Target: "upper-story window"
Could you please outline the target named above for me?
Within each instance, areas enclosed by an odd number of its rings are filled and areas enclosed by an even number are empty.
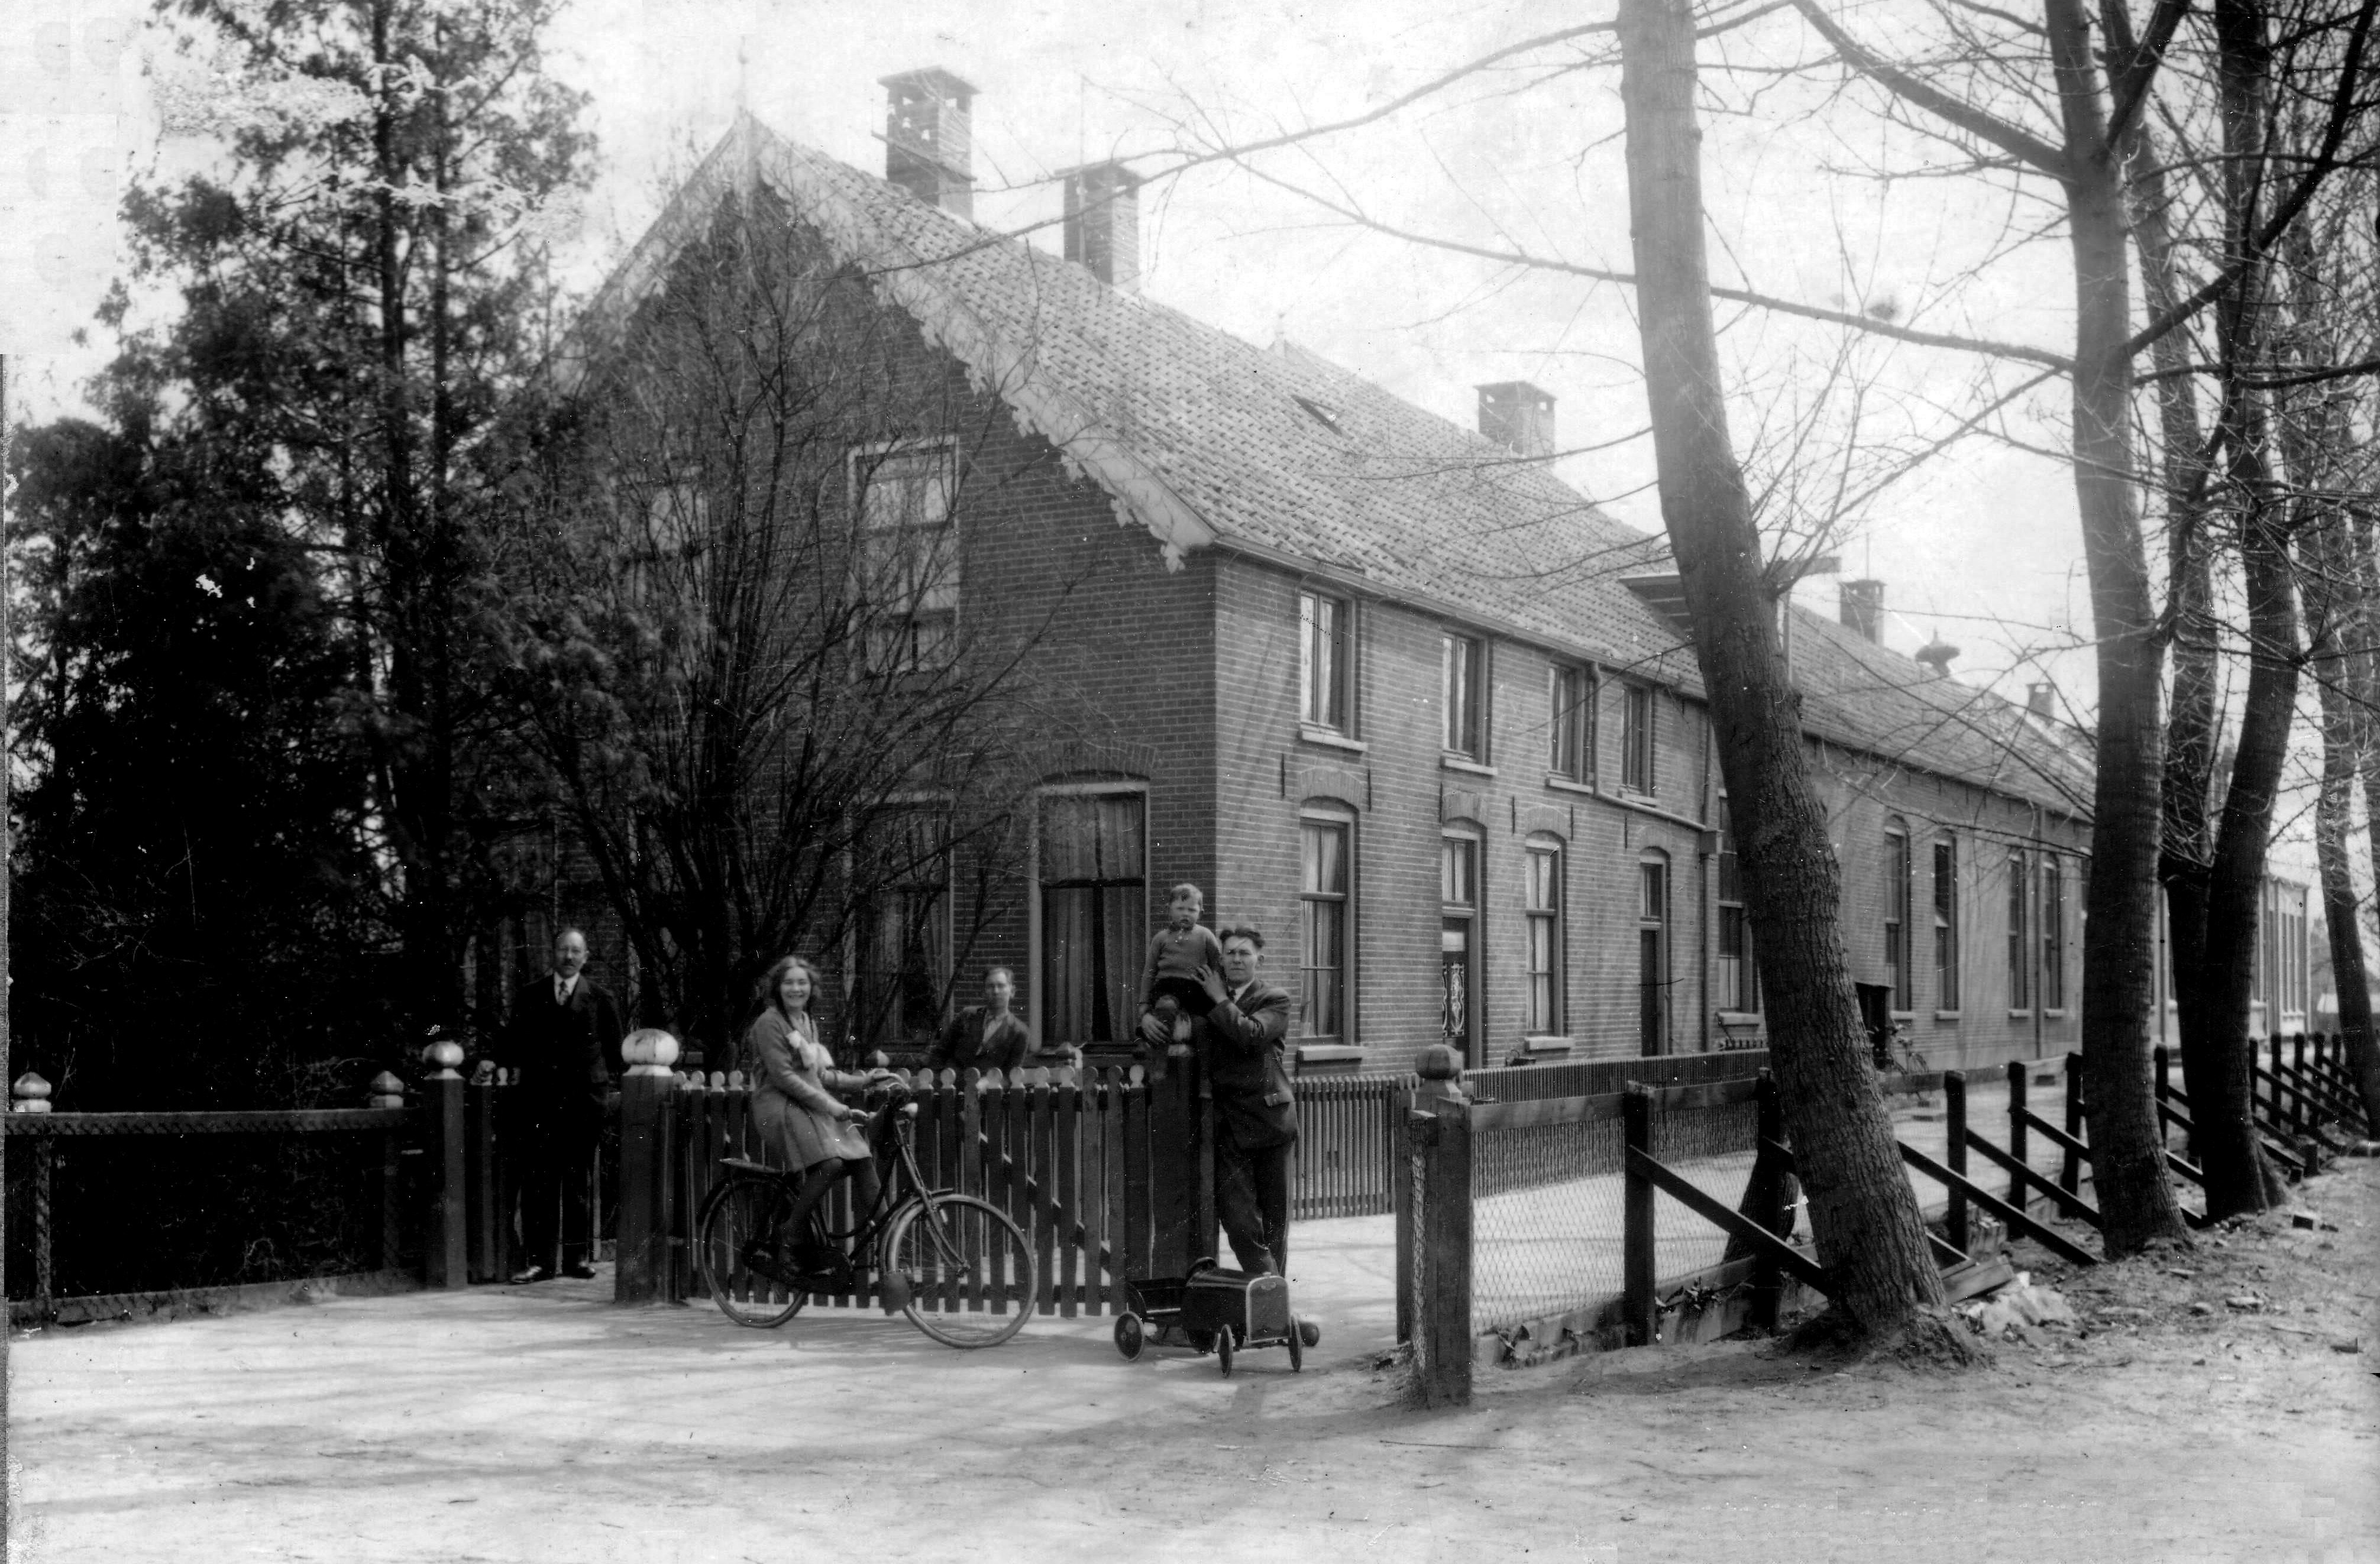
[[[858,596],[867,608],[868,649],[874,667],[898,670],[917,668],[947,652],[954,634],[961,571],[953,519],[956,482],[955,450],[940,442],[863,448],[850,454],[850,479],[860,532],[855,561]]]
[[[1936,1004],[1943,1011],[1958,1010],[1961,1005],[1961,970],[1957,848],[1955,839],[1946,838],[1934,843],[1932,879],[1935,964],[1937,982]]]
[[[1301,718],[1305,724],[1343,733],[1350,729],[1350,647],[1351,604],[1344,600],[1305,590],[1300,594],[1300,686]]]
[[[1623,789],[1648,795],[1655,794],[1655,696],[1651,686],[1632,684],[1623,685],[1621,781]]]
[[[1887,983],[1891,991],[1891,1007],[1898,1012],[1913,1009],[1913,976],[1909,941],[1911,859],[1910,842],[1906,824],[1896,818],[1887,823],[1885,839],[1884,951]]]
[[[1449,634],[1442,636],[1442,709],[1444,713],[1443,749],[1449,754],[1477,761],[1486,760],[1486,660],[1484,644],[1476,638]]]
[[[1549,675],[1549,772],[1556,777],[1583,783],[1592,782],[1594,682],[1591,671],[1583,666],[1557,664],[1551,668]]]

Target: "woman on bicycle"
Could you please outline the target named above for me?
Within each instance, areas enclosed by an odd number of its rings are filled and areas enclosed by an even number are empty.
[[[782,1167],[801,1169],[807,1173],[784,1229],[784,1237],[796,1239],[807,1231],[809,1214],[839,1178],[852,1177],[860,1212],[873,1208],[880,1187],[873,1152],[863,1128],[869,1115],[838,1099],[836,1091],[863,1091],[879,1076],[835,1070],[830,1052],[819,1042],[817,1024],[809,1008],[818,986],[817,969],[804,958],[788,954],[772,964],[762,982],[764,1006],[747,1036],[747,1056],[755,1064],[750,1109],[770,1159]],[[809,1264],[832,1264],[832,1256],[798,1256]]]

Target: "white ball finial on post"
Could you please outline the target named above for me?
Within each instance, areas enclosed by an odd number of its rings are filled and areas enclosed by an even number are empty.
[[[40,1114],[53,1111],[51,1099],[53,1089],[51,1084],[36,1073],[29,1071],[13,1082],[11,1110],[18,1113]]]
[[[622,1042],[622,1052],[629,1074],[666,1074],[680,1056],[680,1046],[673,1035],[662,1029],[647,1027],[631,1032]]]

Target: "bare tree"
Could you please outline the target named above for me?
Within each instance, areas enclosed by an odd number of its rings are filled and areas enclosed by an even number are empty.
[[[1742,823],[1739,848],[1746,904],[1762,954],[1777,1072],[1821,1257],[1835,1285],[1833,1301],[1858,1328],[1878,1340],[1965,1362],[1975,1354],[1970,1339],[1942,1312],[1942,1285],[1869,1063],[1839,927],[1840,877],[1828,849],[1825,813],[1811,785],[1797,700],[1784,666],[1774,598],[1742,476],[1730,439],[1708,288],[1695,103],[1694,26],[1691,0],[1621,0],[1621,30],[1631,208],[1645,367],[1664,515],[1685,592],[1729,794],[1761,801]]]
[[[916,1025],[938,1019],[951,977],[934,951],[965,952],[1012,896],[1027,727],[1026,661],[1048,622],[1017,627],[960,611],[959,589],[1004,483],[991,442],[1002,413],[876,299],[867,280],[762,195],[727,203],[610,343],[594,345],[592,368],[555,413],[544,466],[540,588],[513,612],[510,633],[529,732],[641,962],[652,1010],[710,1045],[734,1037],[763,966],[794,950],[850,978],[841,1035],[865,1040],[889,1018]]]

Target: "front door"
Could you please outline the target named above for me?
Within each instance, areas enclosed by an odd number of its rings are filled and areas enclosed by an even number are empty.
[[[1640,863],[1639,976],[1640,979],[1640,1054],[1650,1057],[1668,1052],[1670,1037],[1667,912],[1669,903],[1666,862],[1649,858]]]
[[[1476,1063],[1473,1050],[1475,1026],[1471,980],[1470,920],[1451,917],[1444,920],[1441,940],[1442,1010],[1442,1039],[1468,1067]]]

